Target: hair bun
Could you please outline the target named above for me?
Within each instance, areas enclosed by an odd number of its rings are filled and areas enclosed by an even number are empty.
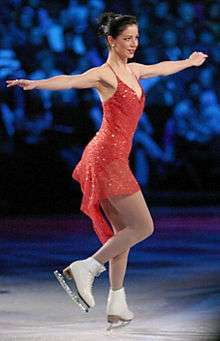
[[[121,15],[116,13],[110,12],[106,12],[102,14],[98,21],[98,27],[97,31],[98,35],[107,35],[109,31],[109,26],[112,21],[118,17],[122,16]]]

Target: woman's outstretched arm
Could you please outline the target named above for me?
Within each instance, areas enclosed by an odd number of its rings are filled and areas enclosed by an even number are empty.
[[[81,74],[77,75],[61,75],[52,77],[47,79],[37,80],[20,79],[12,80],[6,80],[7,87],[17,86],[16,85],[21,87],[25,90],[39,89],[56,90],[61,90],[75,88],[81,89],[86,88],[90,88],[97,87],[101,78],[101,73],[99,67],[95,67]]]
[[[151,65],[147,65],[136,63],[132,63],[138,78],[147,78],[161,76],[165,76],[173,74],[192,66],[198,66],[202,65],[208,56],[208,55],[201,52],[193,52],[190,56],[189,58],[183,60],[175,61],[165,61],[155,64]]]

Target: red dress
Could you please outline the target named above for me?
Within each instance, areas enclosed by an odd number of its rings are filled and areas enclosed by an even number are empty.
[[[120,195],[128,195],[136,192],[140,190],[139,184],[132,173],[129,166],[129,155],[131,150],[133,137],[140,117],[144,107],[145,98],[143,88],[140,86],[142,90],[141,98],[138,97],[135,91],[119,79],[112,67],[108,64],[114,73],[118,82],[116,91],[109,99],[102,103],[103,111],[103,119],[100,129],[85,148],[80,161],[73,170],[72,177],[80,183],[83,196],[80,209],[82,211],[91,218],[95,232],[103,245],[113,234],[113,231],[104,218],[100,209],[100,201],[109,197]]]

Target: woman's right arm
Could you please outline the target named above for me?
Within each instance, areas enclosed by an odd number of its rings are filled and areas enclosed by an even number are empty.
[[[98,87],[99,83],[101,79],[101,74],[100,67],[95,67],[81,74],[77,75],[61,75],[52,77],[47,79],[37,80],[17,79],[19,80],[6,80],[7,87],[11,87],[16,85],[21,87],[25,90],[39,89],[56,90],[61,90],[74,88],[78,88],[78,89]]]

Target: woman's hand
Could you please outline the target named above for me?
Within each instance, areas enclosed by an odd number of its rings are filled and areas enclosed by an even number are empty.
[[[7,85],[7,87],[18,86],[22,87],[24,91],[25,90],[31,90],[35,88],[36,88],[36,81],[29,80],[25,79],[17,79],[15,80],[8,80],[6,81]]]
[[[198,66],[202,65],[208,56],[208,55],[201,52],[193,52],[188,59],[189,59],[190,62],[192,66]]]
[[[64,90],[74,88],[82,89],[87,88],[98,87],[100,81],[103,77],[104,71],[99,67],[95,67],[79,75],[60,75],[51,77],[46,79],[36,80],[19,79],[13,80],[6,80],[7,87],[18,86],[22,87],[25,90],[39,89],[54,90]]]

